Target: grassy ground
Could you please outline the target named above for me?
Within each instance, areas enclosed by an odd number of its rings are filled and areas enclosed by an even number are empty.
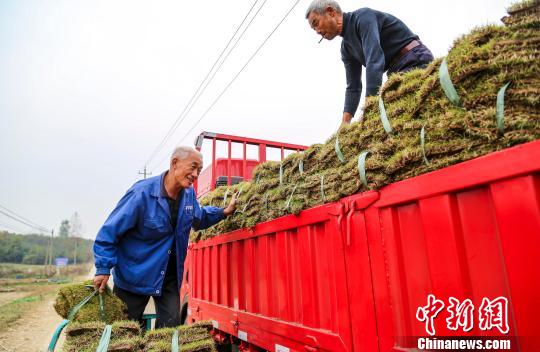
[[[55,290],[51,287],[42,287],[42,290],[37,291],[27,296],[13,300],[10,302],[1,306],[0,307],[0,332],[6,330],[10,324],[14,323],[22,316],[29,311],[38,304],[40,304],[46,297],[54,294]]]
[[[0,279],[45,279],[66,276],[80,275],[85,273],[89,265],[87,264],[70,265],[64,268],[58,270],[54,266],[47,268],[43,265],[16,264],[12,263],[0,263]]]
[[[30,311],[55,294],[60,285],[72,282],[74,278],[86,274],[90,269],[89,264],[83,264],[66,268],[52,277],[47,278],[45,266],[39,265],[9,264],[2,263],[0,266],[0,332],[4,331],[26,313]]]

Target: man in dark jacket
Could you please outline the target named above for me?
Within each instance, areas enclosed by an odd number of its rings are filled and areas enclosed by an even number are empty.
[[[419,38],[399,19],[389,14],[367,8],[362,8],[350,13],[343,13],[338,3],[332,0],[314,0],[307,9],[306,16],[311,27],[325,39],[332,40],[338,35],[342,36],[341,55],[345,66],[347,83],[342,123],[349,123],[357,110],[362,90],[361,76],[362,66],[366,66],[366,96],[376,96],[382,83],[382,74],[386,71],[389,75],[396,72],[405,72],[414,68],[423,68],[434,59],[429,49],[420,42]]]
[[[172,154],[169,170],[158,176],[137,182],[127,192],[110,215],[97,235],[94,246],[96,273],[94,280],[94,287],[102,292],[106,285],[111,271],[114,277],[114,293],[127,304],[128,318],[142,323],[142,315],[150,297],[154,298],[157,316],[156,327],[173,327],[181,324],[180,313],[179,290],[182,282],[184,262],[191,228],[204,229],[217,223],[234,212],[237,200],[234,196],[226,208],[210,207],[200,207],[192,185],[198,177],[202,168],[202,155],[192,147],[178,147]]]

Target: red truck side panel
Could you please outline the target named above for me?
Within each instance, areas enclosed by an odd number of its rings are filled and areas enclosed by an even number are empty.
[[[274,350],[275,340],[294,341],[294,347],[303,350],[305,345],[340,351],[351,350],[351,326],[349,318],[345,265],[343,258],[343,248],[337,227],[336,216],[331,215],[340,205],[320,206],[304,216],[295,217],[286,222],[260,224],[256,233],[246,230],[237,231],[196,245],[191,253],[194,264],[192,272],[196,283],[192,292],[191,315],[200,319],[213,319],[219,321],[219,329],[235,335],[241,332],[247,333],[248,341],[266,349]]]
[[[215,321],[216,328],[262,348],[273,351],[396,351],[416,350],[415,336],[427,336],[425,325],[416,318],[417,308],[425,306],[430,293],[447,304],[451,296],[459,300],[470,299],[475,307],[473,328],[468,332],[448,330],[445,310],[434,320],[436,336],[506,336],[512,338],[513,350],[532,351],[540,348],[538,335],[540,308],[536,301],[540,294],[540,185],[540,140],[492,154],[387,186],[379,191],[372,191],[348,197],[337,202],[305,210],[297,216],[292,215],[219,236],[191,246],[190,281],[194,283],[190,298],[191,320],[210,319]],[[501,296],[508,298],[509,333],[505,335],[494,329],[486,331],[479,329],[478,312],[484,298],[493,299]]]

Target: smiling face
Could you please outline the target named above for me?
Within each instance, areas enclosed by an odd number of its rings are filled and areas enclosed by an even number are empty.
[[[171,162],[170,172],[174,179],[176,184],[181,186],[183,188],[190,188],[197,179],[201,171],[203,166],[203,162],[201,156],[197,153],[192,152],[185,158],[181,159],[174,157]]]
[[[317,34],[323,37],[328,40],[332,40],[341,33],[342,27],[342,14],[337,12],[333,7],[327,7],[322,15],[313,11],[308,15],[308,22],[312,29],[316,31]]]

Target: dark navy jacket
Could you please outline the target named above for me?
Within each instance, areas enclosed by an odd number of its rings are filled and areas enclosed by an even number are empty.
[[[185,257],[191,228],[203,229],[215,224],[224,218],[223,209],[216,207],[200,207],[192,187],[184,190],[179,209],[177,226],[174,232],[170,222],[169,207],[165,198],[161,196],[161,186],[165,172],[162,175],[139,181],[130,188],[114,209],[98,233],[94,245],[94,252],[96,271],[96,275],[109,274],[113,268],[114,284],[121,288],[134,293],[145,295],[160,296],[164,277],[167,270],[168,260],[173,242],[173,236],[175,236],[177,265],[178,284],[181,285]]]
[[[366,96],[377,95],[382,82],[383,73],[387,70],[390,63],[400,50],[413,40],[418,40],[418,36],[413,33],[404,23],[397,18],[389,14],[367,8],[362,8],[352,12],[343,14],[342,40],[341,51],[342,60],[345,66],[347,85],[345,97],[344,112],[355,113],[359,104],[362,87],[361,78],[362,66],[366,66]]]

